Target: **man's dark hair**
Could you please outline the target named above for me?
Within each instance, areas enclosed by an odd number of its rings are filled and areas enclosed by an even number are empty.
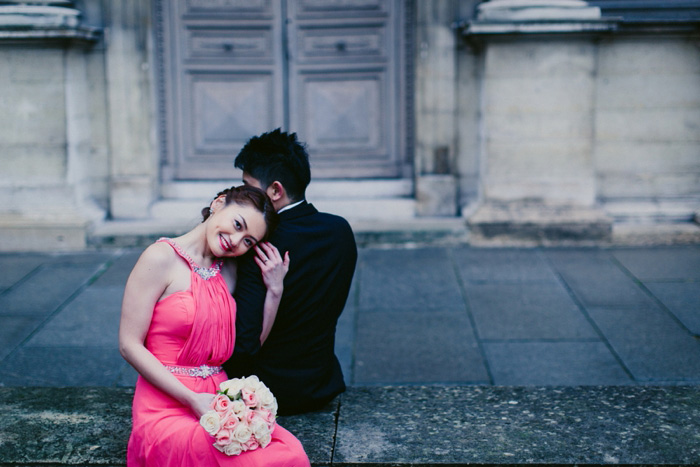
[[[248,173],[260,182],[264,190],[275,181],[279,181],[283,186],[290,200],[294,202],[302,200],[305,196],[305,191],[310,181],[310,168],[307,151],[302,143],[298,141],[296,133],[290,133],[282,132],[279,128],[272,131],[251,138],[244,146],[236,157],[234,166]]]

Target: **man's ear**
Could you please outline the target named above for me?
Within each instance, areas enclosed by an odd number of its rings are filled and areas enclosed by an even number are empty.
[[[268,187],[266,191],[268,195],[273,202],[280,200],[286,196],[286,192],[282,184],[278,181],[273,181]]]

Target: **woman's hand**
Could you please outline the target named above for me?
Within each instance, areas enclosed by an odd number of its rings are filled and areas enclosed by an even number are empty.
[[[201,418],[203,414],[207,412],[212,409],[211,404],[214,398],[214,394],[204,393],[193,393],[192,397],[189,403],[190,407],[197,417],[197,419]]]
[[[261,270],[264,283],[269,292],[281,296],[283,289],[283,281],[285,276],[289,269],[289,252],[285,253],[284,260],[281,256],[277,248],[268,242],[264,242],[255,246],[256,255],[255,260]]]

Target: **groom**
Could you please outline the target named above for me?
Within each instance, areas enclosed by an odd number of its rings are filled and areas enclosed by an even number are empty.
[[[235,166],[243,171],[243,183],[266,190],[280,216],[280,224],[269,240],[283,254],[287,250],[290,255],[290,267],[284,281],[284,291],[274,325],[264,345],[260,346],[259,338],[262,328],[263,307],[266,291],[260,271],[250,254],[239,261],[237,282],[234,296],[237,303],[235,354],[224,366],[229,378],[255,374],[269,387],[277,399],[281,416],[320,409],[345,389],[343,375],[334,350],[336,324],[347,299],[357,259],[357,250],[352,229],[343,217],[320,212],[305,200],[305,191],[310,181],[310,169],[307,152],[294,133],[289,134],[278,129],[250,139],[235,158]]]

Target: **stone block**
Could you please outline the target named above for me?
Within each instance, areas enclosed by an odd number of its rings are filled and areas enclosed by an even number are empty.
[[[596,141],[594,149],[594,164],[597,171],[603,175],[611,175],[629,173],[663,174],[680,173],[700,173],[700,142],[664,141],[649,142],[625,141]]]
[[[670,37],[650,36],[646,38],[639,36],[629,39],[618,37],[614,40],[602,41],[598,49],[598,75],[602,77],[614,75],[623,75],[627,76],[657,74],[673,74],[700,73],[700,56],[697,52],[697,43],[682,37]]]
[[[467,247],[453,249],[452,255],[458,267],[461,279],[466,282],[479,283],[502,283],[515,284],[536,282],[553,284],[558,282],[558,278],[549,265],[540,250],[534,249],[509,248],[503,249],[487,249]]]
[[[334,459],[340,465],[434,465],[635,464],[697,464],[700,460],[696,429],[700,419],[700,391],[695,387],[576,387],[572,388],[510,387],[424,387],[353,388],[342,396]]]
[[[0,158],[3,168],[2,174],[0,174],[0,183],[7,186],[17,186],[19,180],[23,186],[38,186],[44,184],[51,184],[64,183],[67,169],[67,158],[65,145],[57,144],[43,144],[39,140],[35,143],[27,144],[6,144]]]
[[[123,177],[112,180],[110,187],[110,206],[111,214],[114,219],[141,219],[148,218],[150,214],[150,207],[155,197],[155,193],[154,180],[149,176],[134,176],[132,177]]]
[[[80,250],[86,248],[87,221],[75,217],[67,218],[63,217],[54,219],[40,218],[42,219],[24,218],[19,216],[3,215],[0,219],[2,230],[0,234],[0,251],[61,251]]]
[[[479,207],[467,220],[471,238],[475,243],[501,241],[531,244],[544,244],[576,242],[602,242],[610,240],[612,229],[612,220],[597,208],[568,205],[551,206],[534,204],[510,203],[488,203]]]
[[[633,110],[599,110],[595,115],[596,138],[601,141],[633,141],[641,143],[651,143],[672,141],[679,142],[700,142],[700,134],[697,130],[700,126],[700,109],[695,108],[687,109],[647,109],[643,111]]]
[[[416,207],[415,211],[418,216],[437,216],[452,217],[457,214],[457,181],[453,175],[421,175],[416,178]]]
[[[544,78],[591,75],[595,69],[595,46],[592,42],[571,40],[573,41],[545,41],[491,42],[486,50],[485,77],[487,81],[496,78],[510,77],[517,78]]]
[[[576,113],[514,113],[491,113],[484,116],[486,126],[487,138],[489,142],[522,142],[548,140],[590,140],[592,133],[592,122],[589,114],[584,112]]]
[[[589,75],[570,77],[544,77],[524,78],[520,77],[498,78],[492,78],[485,83],[485,99],[484,111],[488,114],[501,113],[518,115],[527,114],[566,114],[580,112],[587,112],[591,109],[594,92],[594,83]]]
[[[616,75],[601,77],[597,80],[596,95],[596,109],[625,109],[638,110],[642,109],[693,108],[700,107],[700,72],[692,74],[660,74],[656,75],[644,74]]]

